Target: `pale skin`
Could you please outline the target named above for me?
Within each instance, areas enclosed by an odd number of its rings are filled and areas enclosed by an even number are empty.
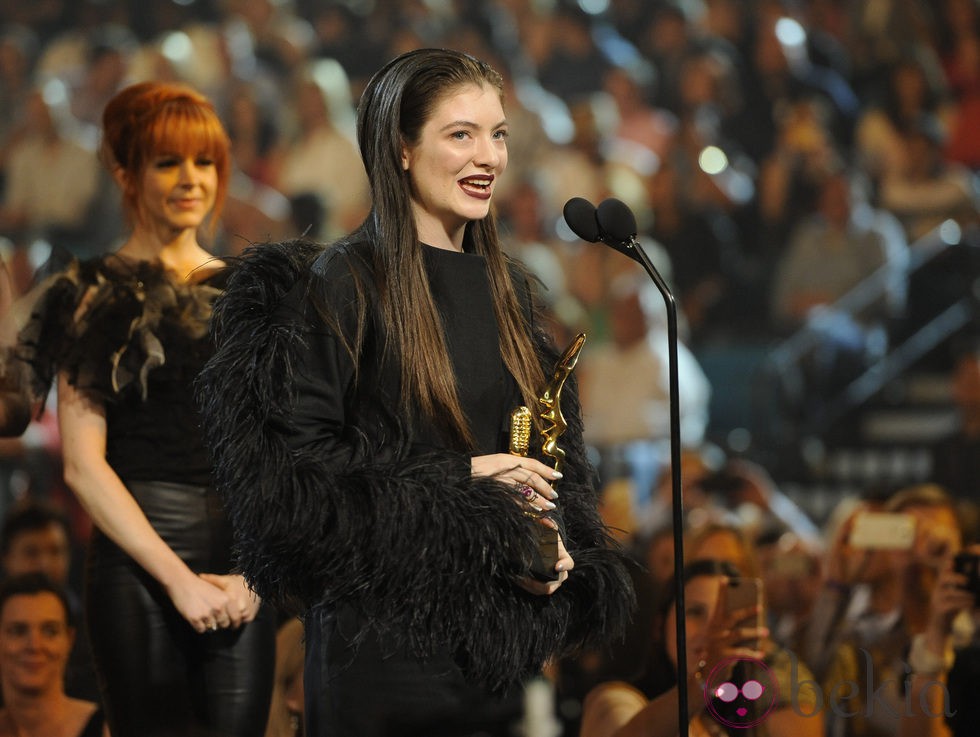
[[[260,602],[240,575],[198,574],[191,570],[154,530],[137,503],[106,459],[106,418],[104,406],[81,393],[62,374],[58,382],[58,417],[63,446],[65,480],[97,527],[131,557],[161,585],[183,618],[200,634],[218,628],[236,628],[256,618]],[[197,242],[197,229],[214,206],[217,177],[215,166],[207,157],[163,153],[149,161],[139,181],[139,207],[133,232],[117,253],[132,259],[157,260],[180,279],[189,280],[199,276],[194,269],[215,263],[213,257]],[[122,186],[130,174],[118,168],[113,174]]]
[[[953,558],[951,554],[944,560],[931,594],[927,625],[924,631],[926,650],[936,658],[944,659],[954,618],[963,610],[973,611],[976,619],[977,604],[973,594],[965,588],[967,581],[966,577],[953,570]],[[902,715],[898,733],[899,737],[949,737],[951,732],[943,717],[945,710],[956,706],[948,703],[945,687],[946,673],[942,671],[938,673],[913,673],[910,685],[912,708]],[[973,545],[966,550],[973,554],[980,554],[980,545]]]
[[[420,241],[438,248],[461,252],[466,224],[488,216],[494,183],[507,166],[507,124],[498,90],[489,85],[466,84],[446,95],[437,105],[423,127],[417,142],[403,147],[402,166],[411,179],[413,212]],[[553,510],[557,494],[550,484],[558,478],[552,469],[537,460],[508,454],[491,454],[472,458],[472,475],[491,476],[518,489],[528,485],[534,492],[529,498],[517,497],[530,508]],[[575,563],[559,538],[559,558],[554,569],[560,574],[556,581],[543,582],[528,578],[519,579],[519,585],[533,594],[552,595],[566,580]],[[540,524],[556,526],[551,520],[541,519]]]
[[[34,737],[75,737],[97,709],[94,703],[69,697],[64,693],[63,682],[66,665],[76,633],[67,623],[63,605],[56,595],[46,590],[35,593],[13,595],[5,602],[0,620],[0,668],[5,707],[0,710],[0,737],[27,735]],[[102,736],[109,737],[108,727],[103,727]]]
[[[726,578],[721,576],[698,576],[685,584],[685,620],[687,639],[687,676],[689,735],[698,737],[709,734],[702,720],[712,718],[706,715],[702,676],[712,670],[712,664],[737,658],[763,659],[764,652],[755,645],[768,637],[768,628],[755,626],[760,613],[758,606],[728,611]],[[616,691],[635,691],[633,687],[621,682],[608,682],[598,686],[589,693],[584,703],[582,737],[677,737],[679,730],[678,687],[674,687],[644,704],[637,699],[622,699]],[[801,717],[788,708],[775,710],[764,720],[769,735],[790,737],[822,737],[824,725],[820,717]],[[666,618],[663,631],[668,656],[675,665],[677,656],[673,634],[676,622],[673,607]]]

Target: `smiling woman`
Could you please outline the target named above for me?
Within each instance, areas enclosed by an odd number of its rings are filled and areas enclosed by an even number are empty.
[[[425,49],[398,56],[370,80],[358,108],[358,138],[373,194],[372,211],[360,229],[327,249],[304,242],[259,245],[241,260],[214,312],[216,352],[199,381],[218,482],[239,536],[240,564],[261,594],[306,610],[306,733],[309,737],[510,735],[521,712],[523,682],[539,673],[546,660],[586,643],[616,636],[630,610],[631,592],[624,568],[599,517],[574,385],[565,394],[564,476],[537,458],[508,454],[507,420],[518,405],[535,406],[558,356],[536,316],[529,275],[501,251],[492,210],[494,188],[508,161],[501,75],[484,63],[458,51]],[[557,561],[538,579],[532,572],[540,524],[559,534]]]
[[[71,698],[64,693],[63,682],[69,654],[76,633],[71,620],[70,608],[65,593],[43,574],[33,573],[8,578],[0,589],[0,685],[5,706],[0,709],[0,737],[15,737],[22,734],[49,734],[70,737],[99,737],[108,733],[101,710],[94,703]]]
[[[214,733],[245,737],[263,734],[271,690],[274,640],[274,612],[260,603],[233,567],[230,526],[211,484],[211,465],[204,444],[191,382],[212,351],[207,332],[212,303],[224,284],[221,266],[198,241],[201,228],[221,211],[229,176],[229,142],[213,108],[203,96],[183,86],[151,82],[126,87],[106,105],[103,120],[103,158],[120,187],[133,230],[116,252],[72,265],[37,288],[41,296],[29,313],[30,319],[19,332],[14,358],[27,370],[30,391],[40,401],[56,381],[65,478],[96,526],[88,551],[85,597],[86,621],[107,719],[114,737]]]
[[[466,223],[486,217],[489,211],[495,177],[502,174],[507,165],[506,124],[499,91],[489,84],[467,84],[444,99],[423,127],[417,140],[404,144],[402,155],[402,168],[410,175],[413,211],[420,239],[429,245],[461,252]]]

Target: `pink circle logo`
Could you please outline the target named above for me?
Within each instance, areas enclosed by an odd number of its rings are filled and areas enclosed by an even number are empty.
[[[765,720],[778,701],[778,688],[775,676],[765,663],[755,658],[728,658],[715,665],[704,684],[703,693],[706,708],[716,721],[726,726],[738,729],[746,729],[757,725]]]

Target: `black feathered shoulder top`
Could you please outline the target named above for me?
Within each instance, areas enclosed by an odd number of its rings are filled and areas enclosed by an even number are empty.
[[[223,269],[203,270],[186,281],[157,262],[131,259],[114,254],[74,263],[43,280],[15,311],[22,315],[15,345],[7,350],[5,373],[17,373],[33,401],[43,403],[59,372],[65,375],[68,381],[106,409],[108,462],[123,480],[160,480],[200,484],[210,482],[210,464],[204,445],[200,417],[193,391],[193,380],[213,351],[207,328],[213,302],[223,289]]]

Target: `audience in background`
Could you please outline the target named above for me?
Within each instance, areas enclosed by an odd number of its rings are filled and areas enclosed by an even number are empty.
[[[64,690],[70,696],[96,702],[101,700],[84,624],[84,613],[80,596],[72,587],[71,570],[75,540],[67,515],[52,504],[25,498],[11,506],[4,515],[0,533],[0,563],[5,577],[12,578],[34,573],[43,574],[62,590],[70,610],[71,619],[78,634],[74,639],[64,675]]]
[[[886,351],[957,299],[969,302],[974,277],[980,153],[975,134],[980,96],[980,14],[973,0],[856,3],[712,0],[704,3],[612,1],[594,15],[569,0],[544,3],[465,0],[454,3],[366,3],[253,0],[121,3],[0,2],[0,249],[10,276],[0,309],[30,287],[51,254],[90,256],[118,245],[123,220],[112,182],[98,173],[92,129],[106,100],[126,84],[151,78],[190,82],[211,92],[231,136],[236,168],[216,240],[222,255],[237,253],[250,242],[303,234],[327,240],[358,225],[370,198],[348,125],[363,86],[383,60],[411,46],[450,46],[495,59],[505,76],[512,181],[499,191],[503,242],[541,276],[555,335],[589,334],[579,369],[588,435],[604,487],[601,510],[644,566],[633,571],[658,592],[673,574],[667,417],[667,340],[660,295],[646,295],[637,265],[608,248],[583,245],[563,228],[560,209],[569,197],[620,198],[636,212],[641,241],[675,290],[681,318],[680,387],[685,444],[681,471],[692,555],[698,519],[727,520],[713,540],[757,560],[773,639],[812,670],[821,687],[852,672],[862,647],[882,658],[876,679],[911,663],[913,698],[936,676],[955,694],[973,693],[975,642],[938,660],[910,653],[916,646],[938,656],[941,638],[959,644],[963,596],[937,594],[962,582],[932,553],[853,548],[848,541],[854,517],[805,516],[814,499],[785,492],[780,482],[809,473],[795,456],[718,433],[713,414],[739,390],[734,380],[702,359],[713,348],[771,343],[822,314],[817,328],[840,349],[845,326],[857,350],[845,376],[876,366]],[[930,461],[920,480],[939,483],[961,502],[975,497],[977,358],[966,339],[943,354],[961,424],[955,434],[925,448]],[[628,663],[622,652],[649,646],[638,619],[630,640],[608,658],[592,654],[562,669],[557,703],[576,704],[583,689]],[[6,573],[60,560],[58,522],[23,535],[4,529],[2,548]],[[28,464],[14,445],[0,446],[5,503],[27,488],[38,499],[58,497],[51,470],[58,463]],[[958,255],[911,274],[908,268],[932,241],[918,240],[951,217],[961,226]],[[919,714],[881,724],[886,734],[945,736],[943,721]],[[887,506],[916,516],[920,529],[948,528],[949,506],[892,501]],[[302,733],[294,681],[282,680],[279,734]],[[882,280],[863,310],[838,313],[839,298],[876,271]],[[869,489],[832,490],[834,501],[850,492],[861,510],[882,510]],[[820,411],[834,380],[808,384],[804,399]],[[12,403],[8,435],[23,431],[32,408]],[[857,733],[877,720],[828,720],[828,727]],[[67,693],[75,692],[74,659],[67,666]],[[966,735],[963,718],[948,723],[955,737]],[[702,441],[734,448],[729,459]],[[0,509],[11,526],[21,508]],[[298,652],[283,647],[280,667]],[[975,310],[962,332],[974,333]]]

